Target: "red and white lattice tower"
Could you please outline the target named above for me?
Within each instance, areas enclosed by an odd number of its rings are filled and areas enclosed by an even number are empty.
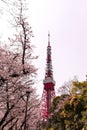
[[[43,91],[42,98],[41,103],[42,101],[41,105],[42,103],[41,108],[41,115],[43,120],[47,120],[49,118],[50,114],[50,110],[52,101],[55,96],[55,92],[54,85],[55,87],[55,82],[53,78],[52,64],[51,53],[50,38],[50,33],[48,33],[48,40],[47,53],[46,68],[45,75],[45,79],[43,81],[44,86]]]

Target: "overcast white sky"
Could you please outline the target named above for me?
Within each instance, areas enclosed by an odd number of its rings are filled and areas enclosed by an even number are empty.
[[[40,94],[42,93],[43,85],[43,81],[45,73],[46,61],[46,51],[48,40],[48,31],[50,31],[51,38],[52,56],[53,73],[56,84],[55,88],[62,86],[64,82],[70,80],[71,78],[72,80],[75,75],[77,76],[79,80],[86,80],[85,76],[87,73],[87,0],[29,0],[29,15],[30,23],[32,27],[34,34],[35,38],[31,42],[36,46],[36,50],[35,48],[36,54],[40,56],[39,57],[36,64],[38,68],[38,74],[37,79],[38,81],[36,85],[38,89],[38,93]]]
[[[30,9],[31,15],[30,13],[31,22],[33,29],[35,37],[34,40],[34,44],[35,44],[37,48],[37,52],[39,56],[38,63],[39,70],[38,73],[38,77],[41,82],[37,84],[39,89],[43,87],[42,79],[44,78],[46,62],[46,49],[48,41],[48,37],[47,36],[49,30],[51,35],[52,56],[53,71],[55,82],[56,80],[56,88],[60,87],[64,82],[70,80],[71,78],[72,80],[75,75],[77,76],[79,80],[86,80],[85,76],[87,73],[87,0],[30,0]]]

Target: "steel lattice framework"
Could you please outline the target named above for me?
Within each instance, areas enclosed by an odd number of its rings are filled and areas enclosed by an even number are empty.
[[[50,38],[50,33],[48,33],[48,40],[47,53],[46,68],[45,75],[45,79],[43,81],[44,86],[43,91],[41,103],[41,115],[43,120],[47,120],[49,118],[50,114],[50,110],[52,101],[55,96],[55,92],[54,85],[55,87],[55,82],[53,78],[52,63],[51,57],[51,53]]]

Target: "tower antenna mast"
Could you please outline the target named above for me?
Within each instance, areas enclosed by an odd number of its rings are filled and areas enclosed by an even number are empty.
[[[50,32],[48,32],[48,46],[50,46]]]

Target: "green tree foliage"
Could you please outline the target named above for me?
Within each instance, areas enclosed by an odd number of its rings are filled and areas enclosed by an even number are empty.
[[[51,119],[51,124],[54,129],[56,130],[60,129],[58,130],[66,130],[65,127],[65,115],[63,113],[63,109],[64,103],[67,99],[68,101],[69,95],[60,95],[62,96],[58,96],[54,99],[52,107],[52,115],[50,121]]]
[[[83,101],[82,98],[81,98],[77,96],[72,96],[69,101],[66,101],[64,105],[64,112],[66,123],[66,128],[70,129],[68,130],[74,130],[72,129],[77,130],[81,130],[83,126],[83,123],[81,123],[82,116],[81,112],[83,111],[84,107]]]
[[[52,107],[52,115],[50,120],[52,125],[55,130],[86,130],[87,128],[87,81],[79,82],[80,81],[76,81],[74,82],[73,83],[73,87],[70,88],[73,88],[69,91],[71,91],[71,94],[69,95],[64,94],[60,96],[58,96],[54,99]]]
[[[81,99],[83,100],[84,110],[82,112],[82,117],[81,121],[84,125],[84,128],[87,128],[87,81],[82,81],[84,82],[76,82],[72,83],[74,84],[73,90],[72,88],[72,93],[76,95],[76,94],[80,95]]]

